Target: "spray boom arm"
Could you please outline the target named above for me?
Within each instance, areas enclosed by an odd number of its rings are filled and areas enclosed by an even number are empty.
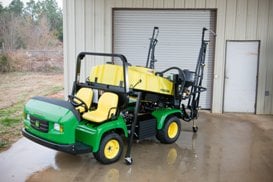
[[[155,55],[155,47],[158,41],[157,38],[159,33],[159,29],[158,27],[154,27],[152,36],[150,40],[149,50],[148,53],[146,65],[146,68],[149,68],[154,69],[154,63],[156,62]]]
[[[182,105],[182,109],[184,112],[184,118],[182,118],[186,121],[189,121],[193,119],[197,119],[198,117],[199,104],[200,96],[201,92],[206,91],[206,90],[207,89],[202,86],[204,70],[205,65],[205,61],[207,46],[209,41],[207,40],[205,40],[205,33],[208,29],[204,27],[202,31],[201,45],[197,62],[196,68],[194,74],[194,78],[189,97],[187,105],[188,106]],[[213,34],[215,36],[217,35],[213,32],[214,31],[209,30],[211,34]],[[187,113],[186,109],[190,110]]]

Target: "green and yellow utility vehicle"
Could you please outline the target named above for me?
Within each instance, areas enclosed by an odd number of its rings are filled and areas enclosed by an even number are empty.
[[[79,154],[92,152],[97,160],[104,164],[112,163],[120,159],[123,152],[124,145],[124,141],[127,141],[127,151],[125,155],[125,160],[127,164],[132,164],[131,150],[133,139],[140,140],[147,138],[155,137],[162,143],[168,144],[173,143],[178,139],[181,129],[181,125],[180,120],[189,121],[197,119],[198,115],[200,92],[207,90],[202,87],[203,72],[207,43],[204,39],[205,27],[202,33],[202,40],[200,52],[195,72],[175,67],[171,67],[158,73],[154,69],[154,51],[157,40],[158,28],[155,26],[151,40],[146,67],[133,66],[128,63],[126,57],[120,54],[114,54],[87,52],[81,52],[77,58],[75,79],[71,95],[69,95],[67,101],[44,97],[37,96],[30,99],[26,104],[24,108],[24,127],[22,132],[24,136],[35,142],[50,148],[73,154]],[[81,73],[81,65],[82,61],[89,61],[94,59],[85,59],[87,56],[112,58],[110,62],[92,67],[90,74],[85,81],[80,81]],[[193,121],[193,131],[197,132],[197,127]],[[181,101],[187,101],[186,105]]]

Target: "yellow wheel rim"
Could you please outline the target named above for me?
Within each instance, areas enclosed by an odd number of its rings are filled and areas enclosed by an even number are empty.
[[[118,154],[120,149],[120,146],[118,141],[114,139],[110,140],[106,143],[104,150],[104,154],[107,159],[111,159],[115,158]]]
[[[168,137],[172,139],[175,138],[178,132],[178,126],[176,122],[171,122],[171,123],[168,128]]]

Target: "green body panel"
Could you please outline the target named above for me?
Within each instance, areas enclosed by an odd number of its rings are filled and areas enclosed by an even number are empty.
[[[34,99],[30,99],[25,106],[24,111],[25,115],[24,124],[26,130],[30,133],[42,139],[58,144],[75,144],[76,142],[80,142],[89,146],[92,150],[92,152],[98,152],[100,144],[102,138],[105,133],[112,131],[125,135],[125,137],[128,137],[128,132],[127,128],[126,123],[122,116],[117,117],[117,119],[100,123],[93,123],[85,120],[79,121],[78,116],[73,109],[62,105],[68,103],[64,101],[60,105],[56,104],[39,100]],[[182,111],[178,109],[168,108],[161,108],[152,112],[152,115],[156,118],[157,122],[157,129],[159,130],[163,128],[165,120],[168,116],[173,115],[180,117],[182,116]],[[41,121],[46,121],[48,124],[48,132],[43,132],[36,128],[33,124],[31,126],[30,118],[36,118]],[[61,125],[64,131],[58,131],[54,129],[54,124],[57,123]]]
[[[178,109],[168,108],[161,108],[159,109],[158,109],[152,112],[152,115],[156,118],[157,122],[157,129],[159,130],[163,128],[165,120],[168,116],[173,115],[181,117],[182,115],[182,111]]]
[[[100,142],[102,138],[102,137],[106,132],[118,130],[122,131],[127,139],[128,135],[128,133],[125,121],[124,120],[120,115],[116,120],[108,121],[105,122],[101,124],[92,123],[88,121],[82,121],[78,126],[76,129],[76,140],[86,144],[92,146],[93,152],[97,152],[99,150]]]
[[[25,116],[24,121],[24,126],[27,131],[43,139],[59,144],[74,144],[75,142],[75,131],[77,124],[78,126],[78,121],[73,112],[66,108],[46,102],[38,100],[32,99],[30,99],[25,106],[24,109]],[[36,118],[40,120],[48,122],[48,132],[43,132],[34,128],[35,127],[31,126],[30,118],[26,116],[31,116]],[[56,123],[60,124],[63,128],[63,132],[60,132],[54,129],[54,123]]]
[[[128,133],[126,125],[124,119],[120,116],[115,120],[105,122],[100,124],[90,122],[84,120],[80,122],[77,118],[72,111],[64,107],[39,100],[31,99],[26,103],[24,110],[25,115],[24,124],[25,129],[32,134],[42,139],[58,144],[74,144],[77,142],[81,142],[88,145],[92,148],[93,152],[97,152],[99,148],[100,142],[102,137],[105,133],[113,130],[118,131],[128,137]],[[47,121],[49,126],[48,132],[43,132],[32,126],[30,120],[27,116],[31,116],[43,121]],[[58,131],[54,129],[54,123],[60,124],[63,128],[63,132]]]

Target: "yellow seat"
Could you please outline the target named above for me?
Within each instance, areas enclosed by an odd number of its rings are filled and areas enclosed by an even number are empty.
[[[90,88],[82,88],[80,89],[79,89],[75,96],[83,101],[86,104],[88,111],[90,107],[93,99],[93,90]],[[87,112],[84,106],[79,106],[75,108],[77,109],[80,113]],[[78,103],[79,105],[80,101],[76,99],[75,99],[74,98],[74,102]]]
[[[82,117],[87,120],[94,122],[100,123],[109,119],[116,114],[118,102],[118,95],[114,93],[106,92],[104,93],[103,93],[99,99],[97,109],[93,111],[91,111],[84,113]]]

